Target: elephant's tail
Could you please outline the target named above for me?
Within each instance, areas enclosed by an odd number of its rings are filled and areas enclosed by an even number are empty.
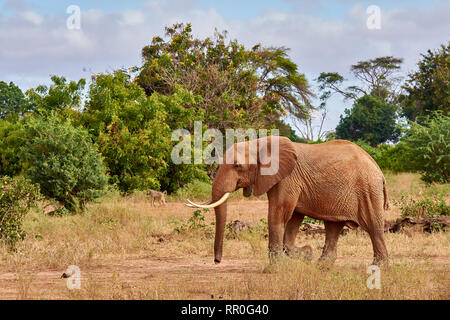
[[[383,186],[384,202],[384,210],[388,210],[389,208],[389,202],[386,186],[386,182],[383,176]]]

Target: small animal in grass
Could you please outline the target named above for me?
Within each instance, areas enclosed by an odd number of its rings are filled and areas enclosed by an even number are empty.
[[[167,194],[167,191],[160,192],[150,189],[148,189],[146,194],[150,197],[152,204],[152,206],[155,206],[155,201],[158,201],[160,205],[162,205],[160,204],[166,205],[166,203],[165,198]]]

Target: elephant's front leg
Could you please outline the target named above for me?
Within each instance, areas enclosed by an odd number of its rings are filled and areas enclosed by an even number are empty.
[[[269,246],[269,257],[271,261],[279,255],[283,250],[283,243],[287,222],[291,219],[293,211],[295,207],[295,201],[284,201],[280,203],[279,201],[274,201],[271,197],[269,193],[269,212],[268,216]]]
[[[295,211],[292,216],[286,225],[284,236],[284,248],[285,252],[288,256],[301,258],[305,258],[310,261],[312,257],[312,248],[309,246],[295,247],[295,240],[299,230],[299,228],[305,216]]]

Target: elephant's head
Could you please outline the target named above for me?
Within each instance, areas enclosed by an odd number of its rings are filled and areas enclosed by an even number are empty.
[[[295,166],[297,158],[296,152],[293,144],[288,138],[282,137],[272,136],[249,141],[237,143],[227,150],[220,165],[213,183],[212,193],[212,197],[209,203],[201,205],[189,201],[188,206],[202,208],[215,208],[216,222],[216,229],[214,250],[215,256],[214,263],[220,263],[222,256],[223,240],[226,222],[227,208],[227,199],[230,193],[242,187],[244,196],[248,197],[253,193],[256,197],[267,192],[275,185],[291,173]]]

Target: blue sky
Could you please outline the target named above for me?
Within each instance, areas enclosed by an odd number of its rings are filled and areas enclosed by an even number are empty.
[[[40,84],[47,84],[51,74],[63,75],[70,79],[89,78],[92,73],[107,72],[118,68],[139,65],[141,48],[150,42],[152,37],[164,34],[164,27],[177,22],[191,22],[194,34],[200,37],[210,36],[215,28],[229,31],[230,36],[250,47],[259,42],[266,46],[282,46],[290,48],[290,55],[314,87],[314,78],[324,71],[338,71],[351,81],[349,70],[351,64],[379,56],[390,55],[404,58],[402,74],[406,74],[414,69],[421,54],[450,40],[450,1],[434,0],[353,1],[349,0],[226,0],[162,0],[126,1],[48,0],[44,1],[28,0],[0,0],[0,80],[14,82],[25,90]],[[336,97],[329,102],[329,114],[325,124],[327,129],[334,129],[348,103]],[[78,5],[81,9],[81,30],[68,30],[66,26],[66,8],[70,5]],[[378,5],[381,10],[381,30],[368,30],[366,25],[367,15],[366,8],[370,5]]]
[[[373,1],[333,0],[318,1],[284,0],[277,1],[271,0],[186,0],[186,2],[191,3],[200,9],[205,9],[214,8],[224,17],[230,19],[243,20],[255,17],[265,9],[276,9],[282,11],[288,12],[295,7],[299,7],[306,11],[319,15],[327,19],[343,19],[350,7],[356,3],[361,4],[366,7],[370,5],[378,5],[383,8],[387,9],[398,8],[408,8],[415,7],[424,8],[429,6],[442,4],[445,0],[371,0]],[[108,12],[118,11],[126,9],[140,9],[146,1],[140,0],[117,1],[103,0],[52,0],[36,1],[37,0],[24,2],[42,14],[52,14],[61,15],[69,5],[75,4],[84,9],[96,8]],[[0,8],[12,1],[6,0],[0,0]],[[1,13],[5,14],[12,11],[7,8],[3,8]]]
[[[226,18],[241,20],[251,18],[259,14],[265,8],[288,11],[292,8],[292,4],[288,1],[254,0],[243,0],[239,1],[235,0],[224,1],[210,0],[187,0],[186,2],[192,3],[196,8],[203,9],[215,8],[218,12]],[[106,12],[110,12],[119,11],[127,9],[140,9],[145,1],[140,0],[120,1],[96,0],[79,0],[75,1],[71,0],[48,0],[44,1],[27,1],[39,14],[52,14],[61,15],[69,5],[75,4],[84,10],[92,8],[100,9]],[[0,7],[8,2],[8,0],[0,0]],[[2,13],[11,13],[12,9],[7,9]]]

